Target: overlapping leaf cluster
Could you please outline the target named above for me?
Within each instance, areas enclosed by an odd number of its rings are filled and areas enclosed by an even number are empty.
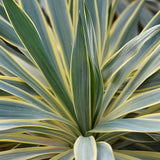
[[[160,44],[160,11],[153,17],[144,28],[141,33],[138,33],[137,26],[139,19],[144,11],[145,0],[134,1],[115,19],[115,13],[121,12],[120,5],[123,1],[111,0],[47,0],[43,1],[31,0],[20,0],[17,2],[13,0],[3,0],[0,5],[0,119],[0,160],[10,159],[14,160],[38,160],[42,159],[59,160],[117,160],[124,159],[128,160],[151,159],[158,160],[160,156],[159,150],[160,130]]]

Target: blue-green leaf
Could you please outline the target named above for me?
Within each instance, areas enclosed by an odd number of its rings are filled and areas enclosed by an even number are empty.
[[[98,142],[97,145],[97,149],[98,155],[97,160],[115,160],[113,153],[112,148],[108,143],[104,142]]]
[[[75,109],[76,114],[79,125],[83,133],[91,128],[91,115],[90,90],[90,72],[89,67],[88,56],[85,42],[84,31],[82,23],[80,16],[79,19],[76,34],[75,38],[74,43],[71,68],[71,77],[72,83],[73,97],[74,101]]]
[[[75,159],[78,160],[97,160],[97,148],[95,139],[91,136],[92,137],[84,137],[80,136],[76,141],[74,145],[74,151]]]

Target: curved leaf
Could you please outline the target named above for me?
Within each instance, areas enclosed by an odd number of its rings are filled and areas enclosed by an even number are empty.
[[[142,65],[140,64],[144,63],[144,60],[148,55],[153,54],[157,54],[153,52],[152,52],[157,46],[158,45],[160,41],[159,40],[160,32],[158,32],[158,33],[154,35],[144,42],[145,43],[141,45],[138,50],[136,48],[135,54],[130,57],[132,59],[127,60],[127,62],[120,67],[112,77],[110,77],[106,78],[111,80],[109,82],[108,80],[107,88],[106,92],[104,96],[104,100],[102,106],[101,115],[107,107],[110,102],[112,98],[116,92],[120,87],[124,81],[128,78],[129,74],[131,73],[133,69],[135,69],[137,65]],[[126,49],[126,53],[127,55],[127,51]],[[128,44],[128,46],[130,42],[131,43],[130,41]],[[132,50],[129,51],[132,52]],[[119,63],[118,60],[117,63]],[[121,60],[123,59],[118,59]],[[113,67],[115,66],[110,66]],[[115,63],[114,65],[116,65]],[[110,109],[109,107],[108,109]]]
[[[160,89],[156,89],[149,92],[146,92],[128,100],[128,101],[118,107],[108,114],[106,119],[115,119],[128,114],[129,113],[142,109],[146,108],[153,105],[158,104],[160,103]]]
[[[141,160],[141,159],[133,157],[134,156],[130,156],[122,153],[116,152],[114,152],[115,156],[115,159],[118,160]]]
[[[0,153],[0,156],[1,160],[11,159],[14,160],[27,160],[27,159],[35,157],[41,155],[49,153],[60,153],[65,151],[67,149],[63,149],[56,147],[31,147],[29,148],[13,149],[8,151],[4,151]]]
[[[96,127],[92,130],[90,132],[102,133],[113,132],[160,132],[160,128],[159,124],[160,120],[160,114],[158,113],[156,114],[152,114],[145,116],[137,118],[132,118],[118,119],[110,121],[106,121]]]
[[[75,160],[97,160],[97,150],[96,143],[95,139],[91,136],[92,137],[84,137],[80,136],[76,141],[74,145],[74,150]]]
[[[55,156],[49,160],[72,160],[74,157],[73,150],[68,150],[68,151],[61,153],[56,156]]]
[[[1,89],[14,95],[19,97],[20,98],[21,98],[40,108],[48,111],[52,111],[49,106],[46,105],[46,104],[34,97],[33,96],[31,93],[28,93],[24,90],[20,88],[15,87],[15,85],[12,85],[8,83],[7,84],[3,78],[2,80],[0,76],[0,89]]]
[[[98,142],[97,145],[97,149],[98,155],[97,160],[115,160],[111,146],[107,143],[105,142]]]
[[[160,86],[160,70],[156,72],[148,78],[139,86],[137,90],[140,91],[154,89]]]
[[[130,81],[123,90],[119,97],[117,98],[112,107],[112,109],[117,107],[117,106],[122,104],[135,90],[140,84],[152,74],[156,72],[158,69],[159,71],[160,63],[160,53],[159,55],[160,49],[160,44],[153,52],[149,57],[147,57],[146,61],[143,62],[143,64],[137,72],[132,78]]]
[[[55,109],[55,110],[59,110],[59,114],[61,112],[62,115],[62,112],[65,117],[64,108],[64,107],[57,102],[57,99],[50,93],[46,87],[45,87],[32,75],[21,65],[5,50],[1,48],[0,49],[0,56],[1,56],[0,60],[0,64],[1,64],[6,68],[8,69],[15,74],[20,78],[22,79],[38,93],[42,96],[46,102],[52,105],[49,105]]]
[[[51,138],[46,138],[42,136],[32,135],[27,134],[23,133],[8,133],[10,134],[4,133],[6,134],[0,134],[0,140],[1,142],[10,141],[18,143],[32,144],[35,145],[45,145],[57,147],[61,148],[60,147],[63,149],[64,148],[64,149],[68,147],[64,147],[63,148],[62,144],[60,144],[58,140],[54,140]]]
[[[142,32],[143,32],[152,27],[156,25],[160,24],[160,11],[155,14],[155,15],[149,22],[143,30]]]
[[[128,41],[136,35],[132,35],[135,28],[135,24],[137,24],[139,17],[140,13],[142,10],[144,4],[144,0],[140,0],[133,3],[128,7],[126,9],[118,18],[113,25],[111,29],[110,41],[111,49],[112,54],[119,49]]]
[[[5,99],[0,99],[0,118],[1,120],[6,119],[29,119],[27,120],[35,119],[40,120],[47,119],[58,120],[63,121],[64,120],[56,115],[57,114],[47,112],[43,110],[42,110],[35,106],[27,103],[15,100]]]
[[[126,150],[122,151],[124,150],[116,152],[115,153],[125,154],[126,155],[135,157],[135,160],[137,159],[142,160],[159,160],[160,154],[159,152],[155,152],[145,151],[126,151],[128,150],[124,151]]]
[[[3,2],[8,14],[11,21],[18,35],[25,46],[42,71],[46,78],[56,95],[57,95],[68,111],[74,115],[72,102],[71,101],[66,89],[59,78],[53,65],[51,59],[47,56],[42,42],[38,32],[37,31],[37,30],[30,19],[28,17],[19,7],[13,0],[4,0]],[[25,30],[20,29],[22,28],[20,27],[25,26]]]

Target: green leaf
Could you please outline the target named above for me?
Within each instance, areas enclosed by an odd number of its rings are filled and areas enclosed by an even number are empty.
[[[97,47],[95,33],[92,21],[88,8],[86,6],[85,11],[85,15],[86,18],[83,22],[84,30],[85,34],[86,42],[88,53],[90,68],[91,89],[91,99],[92,113],[92,117],[93,121],[97,121],[97,116],[98,116],[102,101],[103,95],[103,83],[100,69],[98,61],[98,58]],[[84,16],[81,12],[81,17],[83,17]]]
[[[160,25],[157,25],[146,31],[141,34],[130,41],[114,55],[108,60],[107,60],[102,69],[102,73],[104,82],[105,84],[112,76],[116,72],[122,67],[122,65],[126,64],[131,57],[138,51],[138,48],[142,47],[143,43],[153,37],[156,33],[159,34],[160,30]]]
[[[1,66],[0,65],[0,70],[1,74],[5,75],[4,76],[14,77],[16,76],[5,68]]]
[[[152,135],[145,133],[130,133],[123,135],[123,138],[133,142],[146,143],[151,143],[155,141],[155,139],[156,138],[152,137]]]
[[[13,0],[6,0],[4,1],[3,2],[5,7],[11,21],[18,35],[25,46],[42,71],[53,90],[58,97],[64,105],[67,110],[68,114],[69,112],[72,113],[74,116],[73,106],[69,96],[65,87],[63,82],[62,84],[56,72],[58,71],[53,67],[52,61],[47,55],[45,51],[44,46],[42,42],[38,32],[31,20],[28,17],[19,7]],[[25,27],[25,30],[22,30],[22,27]]]
[[[29,72],[44,85],[44,86],[49,87],[49,86],[45,78],[41,72],[39,70],[32,62],[32,61],[27,58],[26,56],[28,56],[28,53],[25,57],[23,54],[21,54],[10,47],[7,46],[4,42],[0,41],[0,44],[2,47],[3,48],[9,52],[12,57],[17,60],[19,64],[20,64]],[[16,75],[13,75],[13,72],[11,76],[12,76],[12,77]],[[7,75],[10,76],[10,75],[11,74]]]
[[[85,0],[85,2],[88,8],[91,15],[92,21],[93,21],[93,25],[95,30],[96,39],[98,48],[98,51],[101,51],[101,37],[100,26],[100,22],[98,14],[98,10],[97,1],[95,0]]]
[[[101,36],[101,44],[103,45],[104,42],[106,38],[108,26],[109,14],[109,10],[110,4],[109,0],[97,0],[97,4],[99,19],[100,26]]]
[[[111,50],[112,54],[119,49],[135,35],[132,35],[133,31],[135,27],[135,24],[137,24],[139,17],[140,13],[142,10],[144,4],[144,0],[140,0],[133,3],[128,7],[126,9],[118,18],[113,25],[111,29],[110,42]]]
[[[150,11],[147,7],[143,7],[140,17],[140,21],[143,28],[145,27],[152,18],[154,15],[151,10]]]
[[[139,86],[137,90],[139,91],[148,90],[154,89],[159,87],[160,85],[160,70],[158,71],[153,74],[148,78]]]
[[[160,93],[160,89],[156,89],[149,92],[146,92],[130,99],[126,102],[123,104],[119,106],[111,112],[108,114],[106,119],[110,119],[109,120],[118,118],[132,112],[146,108],[160,103],[160,96],[159,98]]]
[[[19,88],[14,86],[16,85],[11,85],[8,81],[8,83],[4,80],[6,79],[1,78],[1,75],[0,78],[0,89],[1,89],[7,92],[25,100],[38,107],[47,111],[53,111],[49,108],[51,107],[47,105],[43,102],[34,97],[33,97],[32,93],[29,92],[29,93],[25,91],[25,88]],[[22,82],[22,87],[26,87],[27,89],[27,87],[23,85],[23,84]]]
[[[0,39],[0,45],[8,51],[12,53],[13,55],[17,56],[21,59],[22,59],[26,62],[27,62],[32,65],[35,66],[33,63],[33,60],[26,49],[24,48],[18,47],[18,46],[16,47],[20,50],[18,51],[16,50],[11,47],[8,46],[5,42],[5,41]],[[15,46],[11,43],[13,42],[8,41],[9,44]],[[20,54],[21,53],[23,54]]]
[[[88,58],[85,41],[84,32],[81,19],[79,16],[79,19],[76,34],[74,42],[71,68],[71,77],[72,83],[73,97],[74,101],[75,109],[76,114],[79,125],[83,133],[83,134],[88,130],[91,128],[91,115],[90,92],[90,74]]]
[[[0,28],[0,37],[2,38],[13,45],[19,47],[24,48],[23,45],[19,39],[10,23],[4,19],[5,18],[0,17],[0,25],[1,23]]]
[[[115,108],[120,105],[125,101],[126,101],[129,96],[135,91],[138,86],[143,83],[143,81],[147,79],[150,75],[154,74],[158,69],[159,71],[160,63],[160,53],[159,55],[160,49],[160,44],[152,53],[150,56],[148,56],[141,66],[137,72],[132,78],[130,81],[123,90],[119,97],[117,98],[112,107],[112,109]]]
[[[60,153],[65,151],[67,149],[63,149],[56,147],[31,147],[27,148],[13,149],[12,150],[6,151],[1,152],[0,155],[1,160],[11,159],[14,160],[23,160],[21,159],[25,160],[41,155],[43,155],[49,153]]]
[[[96,127],[92,130],[90,132],[102,133],[111,132],[159,132],[160,130],[159,122],[160,120],[160,114],[158,113],[156,114],[149,114],[149,115],[137,118],[131,118],[119,119],[108,121],[106,121],[102,123]]]
[[[66,148],[68,147],[63,147],[61,146],[63,145],[58,142],[59,141],[51,138],[46,138],[42,136],[34,135],[30,133],[27,134],[23,133],[13,132],[15,133],[10,133],[0,134],[0,140],[1,142],[10,141],[18,143],[32,144],[35,145],[46,145],[50,146],[61,147],[65,149]],[[23,130],[19,131],[22,132],[22,131]],[[29,135],[30,134],[32,135]]]
[[[64,65],[68,66],[67,67],[67,70],[69,73],[70,69],[70,65],[71,55],[73,40],[72,34],[73,30],[72,29],[71,18],[69,14],[69,10],[67,4],[65,0],[54,1],[46,0],[47,7],[48,9],[51,22],[53,28],[55,32],[57,40],[59,40],[60,44],[60,46],[62,49],[63,50],[61,54],[64,59]]]
[[[9,138],[12,138],[13,138],[13,140],[21,141],[23,143],[32,143],[38,144],[38,140],[38,139],[40,140],[39,142],[42,143],[49,143],[50,146],[52,142],[53,147],[54,146],[64,146],[73,145],[77,137],[74,135],[72,131],[66,128],[64,129],[61,128],[62,124],[58,123],[56,123],[60,126],[54,125],[56,124],[52,125],[37,122],[31,123],[31,120],[20,120],[23,122],[21,123],[16,122],[19,120],[13,120],[7,121],[7,120],[2,122],[4,122],[7,128],[3,128],[3,127],[1,124],[2,130],[0,131],[0,135],[4,135]],[[26,139],[24,135],[24,139],[22,138],[23,136],[19,137],[18,138],[18,134],[23,134],[31,136],[27,140],[27,136]],[[42,142],[45,141],[45,137],[46,138],[50,138],[50,140],[48,139],[47,142]],[[3,141],[7,141],[4,139],[0,140]],[[11,137],[10,134],[13,134],[13,136]],[[52,121],[53,123],[52,119],[50,122]],[[34,138],[35,135],[37,138],[36,137]],[[17,137],[16,135],[17,133]],[[32,135],[34,134],[34,136]],[[12,121],[14,122],[11,122]],[[73,131],[73,128],[72,129]]]
[[[116,152],[114,152],[115,158],[115,160],[141,160],[141,159],[133,157],[134,156],[130,156],[122,153]]]
[[[142,32],[143,32],[156,25],[160,24],[160,11],[155,14],[155,15],[149,22],[143,30]]]
[[[121,132],[111,132],[113,133],[108,133],[102,134],[95,140],[100,141],[104,141],[109,142],[115,139],[124,135],[125,134],[127,133]]]
[[[20,3],[23,8],[23,9],[26,13],[31,19],[35,26],[41,38],[42,42],[44,45],[45,51],[46,49],[46,54],[49,54],[47,55],[51,57],[54,59],[52,59],[55,65],[57,63],[55,62],[54,61],[55,57],[52,56],[54,56],[51,42],[49,36],[49,32],[47,28],[48,28],[47,23],[43,14],[37,1],[33,0],[34,1],[30,1],[20,0]]]
[[[40,120],[47,119],[59,121],[59,120],[61,121],[62,119],[62,121],[64,120],[56,115],[57,114],[47,112],[33,105],[23,102],[15,100],[5,99],[0,99],[0,118],[1,120],[6,119],[35,119]]]
[[[52,157],[57,155],[57,153],[47,153],[49,154],[45,154],[39,155],[29,159],[30,160],[35,160],[46,159],[50,159]]]
[[[124,154],[126,155],[135,157],[135,160],[137,159],[142,160],[159,160],[160,154],[159,152],[144,151],[129,151],[125,150],[123,151],[122,149],[121,151],[115,152],[113,153],[117,153]]]
[[[18,77],[22,79],[31,87],[44,98],[45,101],[51,105],[51,109],[53,107],[54,109],[58,111],[59,109],[59,113],[65,116],[64,109],[64,107],[58,103],[54,96],[50,93],[46,87],[44,86],[32,75],[21,65],[5,50],[1,48],[0,49],[0,56],[1,56],[0,60],[0,64],[6,68],[10,71],[17,75]]]
[[[6,13],[4,8],[1,3],[0,1],[0,11],[1,15],[0,16],[2,16],[5,20],[9,21],[9,20]]]
[[[25,91],[30,94],[34,96],[38,96],[38,94],[32,89],[34,88],[32,88],[22,80],[20,78],[16,77],[4,76],[0,76],[0,79],[1,81],[11,85],[11,86],[15,86],[13,87],[21,89],[24,91]]]
[[[34,1],[30,1],[20,0],[20,2],[24,10],[31,19],[35,26],[39,34],[45,50],[45,52],[48,57],[48,58],[52,60],[52,65],[53,65],[58,76],[61,80],[63,84],[63,80],[65,80],[65,73],[62,66],[61,65],[63,64],[56,62],[58,61],[57,56],[58,58],[57,54],[58,54],[56,50],[56,43],[55,45],[52,41],[54,40],[50,37],[53,37],[53,34],[51,30],[47,25],[48,25],[46,20],[40,7],[37,1],[33,0]]]
[[[107,143],[105,142],[98,142],[97,145],[97,149],[98,155],[97,160],[115,160],[111,146]]]
[[[96,143],[95,139],[91,136],[92,137],[84,137],[80,136],[76,141],[74,145],[74,150],[75,160],[97,160],[97,150]]]
[[[35,119],[34,122],[31,118],[30,120],[25,119],[27,120],[21,119],[22,120],[17,119],[19,120],[15,119],[9,119],[5,120],[1,120],[0,123],[0,131],[3,131],[15,128],[23,128],[27,129],[25,128],[29,127],[28,130],[31,127],[33,127],[36,132],[36,128],[38,127],[42,128],[40,127],[44,128],[49,129],[53,130],[51,129],[55,130],[55,127],[54,126],[49,124],[48,122],[48,124],[36,121]],[[63,121],[62,118],[57,118],[60,119],[64,122],[63,123],[69,124],[68,123],[67,121]],[[45,133],[44,131],[43,133]]]
[[[141,64],[144,63],[144,60],[148,55],[153,54],[152,52],[159,43],[159,39],[160,33],[159,31],[158,33],[153,35],[148,39],[144,41],[141,45],[142,46],[134,46],[138,48],[135,48],[137,49],[131,48],[129,53],[133,52],[134,54],[127,60],[126,61],[128,62],[122,62],[123,64],[123,66],[119,66],[117,69],[114,74],[110,72],[110,73],[114,75],[109,75],[111,74],[107,75],[112,77],[107,77],[108,80],[111,80],[107,82],[108,87],[105,94],[103,103],[101,113],[102,114],[108,105],[111,100],[113,96],[116,92],[121,86],[123,82],[127,79],[129,75],[136,66]],[[125,53],[127,57],[128,52],[127,45],[129,48],[131,44],[134,45],[131,40],[130,42],[126,44],[126,51],[124,48],[123,53],[121,52],[118,53],[120,54],[116,56],[119,60],[118,62],[115,57],[113,59],[115,58],[115,61],[117,61],[117,63],[115,65],[114,61],[114,59],[111,63],[113,62],[114,64],[110,64],[109,60],[107,64],[111,66],[107,69],[111,69],[112,70],[114,66],[118,64],[120,60],[121,61],[123,61],[123,58],[120,56],[124,53]],[[109,72],[107,70],[105,71]]]
[[[72,160],[74,157],[73,150],[68,150],[68,151],[61,153],[56,156],[55,156],[49,160]]]

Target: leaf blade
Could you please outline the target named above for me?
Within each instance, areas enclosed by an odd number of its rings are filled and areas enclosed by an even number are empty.
[[[91,129],[91,117],[90,91],[90,74],[87,53],[84,35],[84,32],[82,22],[80,17],[78,23],[76,37],[74,43],[72,58],[71,73],[71,80],[72,84],[73,96],[74,101],[75,109],[76,114],[79,125],[83,133],[84,134],[87,129],[88,131],[90,127]]]
[[[96,160],[97,158],[97,151],[95,139],[92,137],[84,137],[80,136],[76,141],[74,145],[74,149],[75,159],[78,160],[85,160],[83,159],[92,160]]]
[[[97,145],[97,151],[98,153],[97,160],[115,160],[111,146],[107,143],[105,142],[98,142]]]

